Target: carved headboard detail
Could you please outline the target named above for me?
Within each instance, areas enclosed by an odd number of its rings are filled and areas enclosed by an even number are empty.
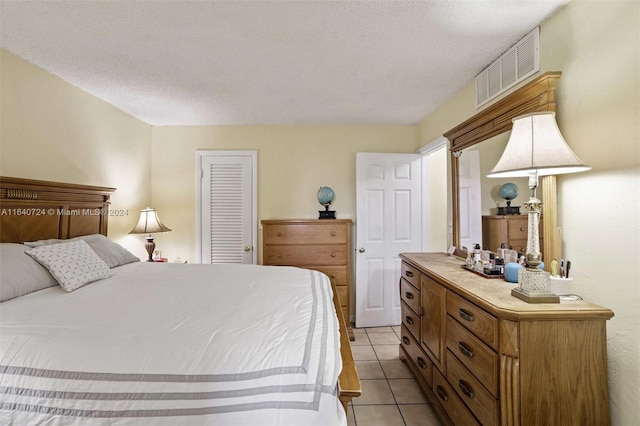
[[[67,239],[78,236],[98,233],[106,235],[108,226],[110,195],[116,190],[112,188],[7,177],[0,177],[0,242],[22,242],[53,238]]]

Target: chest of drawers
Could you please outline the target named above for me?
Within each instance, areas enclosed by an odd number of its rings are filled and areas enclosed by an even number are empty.
[[[291,220],[265,220],[261,221],[263,228],[263,265],[296,266],[320,271],[326,274],[335,285],[339,296],[345,320],[350,323],[351,248],[351,219],[334,219],[316,220],[295,219]],[[349,327],[350,338],[353,333]]]
[[[400,284],[402,313],[400,356],[410,367],[427,398],[431,401],[443,424],[454,425],[585,425],[609,425],[609,413],[606,352],[606,321],[614,315],[610,310],[584,301],[564,302],[557,304],[528,304],[509,295],[513,285],[500,280],[488,280],[461,269],[463,261],[443,254],[403,253]]]
[[[528,217],[525,213],[524,215],[490,216],[482,216],[482,228],[483,246],[492,251],[496,251],[503,242],[506,248],[513,247],[513,249],[521,253],[525,253],[527,240],[528,228]],[[543,247],[543,232],[542,221],[539,221],[539,227],[540,247]]]

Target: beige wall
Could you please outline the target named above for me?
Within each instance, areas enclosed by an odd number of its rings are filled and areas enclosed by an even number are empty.
[[[0,175],[113,187],[118,189],[112,197],[112,209],[121,209],[129,211],[129,216],[111,217],[109,221],[109,235],[139,256],[146,255],[139,237],[127,236],[127,232],[134,226],[139,212],[150,200],[150,158],[151,126],[136,119],[118,109],[37,67],[32,65],[4,50],[0,50],[1,99],[0,104]]]
[[[152,148],[152,196],[154,207],[159,211],[162,221],[174,231],[158,236],[156,240],[164,255],[194,260],[195,256],[196,150],[256,150],[258,154],[258,219],[316,218],[321,207],[316,198],[319,186],[331,186],[336,194],[332,207],[338,218],[355,220],[355,161],[357,152],[415,152],[417,143],[415,126],[216,126],[188,127],[153,127]]]
[[[560,129],[571,147],[583,161],[594,168],[588,172],[558,177],[559,221],[562,227],[564,256],[572,261],[574,281],[567,291],[578,293],[586,299],[611,308],[616,316],[607,323],[609,376],[612,424],[617,425],[636,424],[640,415],[640,269],[640,213],[639,209],[640,181],[640,78],[640,3],[615,1],[601,2],[575,0],[541,25],[541,72],[558,70],[563,73],[559,83],[557,116]],[[420,141],[433,139],[477,112],[474,107],[473,87],[471,83],[418,126]]]
[[[195,150],[202,149],[258,150],[259,196],[258,219],[286,217],[314,217],[319,207],[315,198],[318,185],[332,186],[336,192],[335,208],[340,218],[355,218],[355,153],[359,151],[378,152],[412,152],[477,112],[474,106],[473,82],[417,126],[320,126],[152,127],[6,52],[1,50],[0,174],[117,187],[112,207],[131,211],[130,217],[111,219],[109,235],[143,257],[141,238],[125,235],[135,222],[137,210],[151,201],[173,232],[157,236],[156,240],[166,256],[195,258]],[[615,316],[608,324],[610,394],[613,425],[635,424],[640,416],[640,297],[639,126],[639,2],[598,2],[575,0],[541,26],[541,71],[558,70],[564,72],[559,84],[558,122],[564,136],[580,158],[594,168],[590,172],[558,177],[559,210],[566,256],[573,261],[574,282],[570,290],[614,310]]]

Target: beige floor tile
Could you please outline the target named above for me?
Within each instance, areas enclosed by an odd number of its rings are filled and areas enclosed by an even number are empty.
[[[352,346],[352,353],[355,361],[362,360],[377,360],[376,354],[374,351],[372,346]]]
[[[387,379],[399,379],[414,378],[408,366],[403,362],[398,359],[396,360],[390,360],[380,361],[381,368],[382,368]]]
[[[416,404],[404,405],[399,405],[399,408],[406,424],[406,426],[440,426],[441,424],[436,415],[431,405],[432,404]]]
[[[368,336],[365,331],[360,333],[354,333],[355,340],[354,341],[350,341],[351,346],[357,346],[370,345],[371,343]]]
[[[414,379],[391,379],[387,381],[398,404],[403,404],[426,403],[426,399],[416,380]]]
[[[358,373],[360,380],[369,379],[386,379],[386,378],[379,361],[368,361],[362,360],[360,361],[356,361],[356,366]]]
[[[392,327],[367,327],[365,329],[367,333],[376,333],[393,332],[393,331]]]
[[[383,333],[372,333],[368,335],[370,342],[375,345],[378,344],[394,344],[399,345],[400,341],[397,335],[393,332],[385,332]]]
[[[399,359],[399,347],[398,343],[393,345],[373,345],[373,347],[377,356],[377,359],[381,361],[384,360]]]
[[[362,395],[352,400],[354,406],[365,405],[388,404],[396,404],[395,400],[392,393],[387,380],[361,380]],[[356,415],[356,423],[358,419]]]
[[[405,424],[397,405],[373,405],[371,406],[354,406],[355,418],[358,426],[405,426]]]

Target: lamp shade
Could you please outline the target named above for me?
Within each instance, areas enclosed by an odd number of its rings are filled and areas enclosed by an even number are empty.
[[[527,176],[537,172],[538,176],[562,174],[585,171],[591,169],[578,158],[569,147],[560,132],[556,122],[554,112],[542,112],[529,114],[517,117],[512,120],[513,126],[508,143],[499,161],[487,176],[492,177],[514,177]]]
[[[132,234],[148,234],[162,232],[167,232],[172,230],[165,226],[159,219],[156,210],[149,207],[145,209],[141,210],[140,217],[138,222],[135,226],[129,233]]]

